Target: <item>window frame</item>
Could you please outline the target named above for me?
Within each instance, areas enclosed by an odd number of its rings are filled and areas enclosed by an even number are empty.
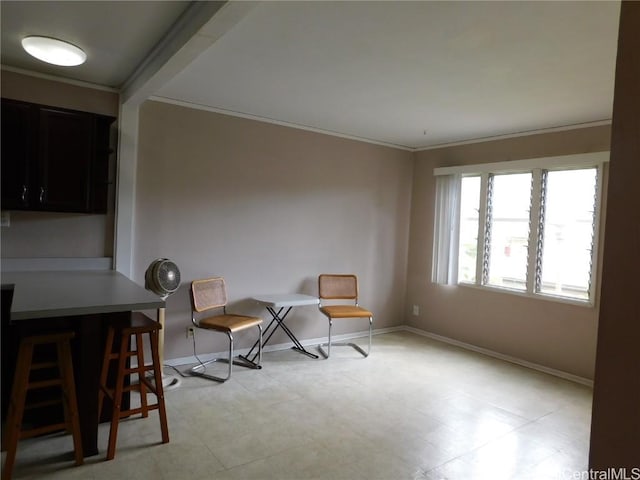
[[[478,236],[475,282],[460,281],[456,275],[453,283],[458,286],[474,288],[566,303],[583,306],[595,306],[597,293],[600,232],[602,213],[604,164],[609,161],[609,151],[600,152],[491,163],[434,168],[434,176],[455,175],[458,183],[464,177],[480,176],[480,190]],[[560,171],[589,168],[596,168],[596,177],[594,207],[594,224],[591,263],[590,282],[587,299],[574,298],[536,291],[536,284],[538,252],[537,245],[541,229],[540,221],[543,171]],[[489,176],[496,174],[532,173],[531,207],[530,211],[526,287],[525,291],[486,284],[483,278],[486,241],[485,229],[487,224],[488,192]],[[459,258],[459,246],[457,241],[451,243],[448,248],[453,249],[452,254],[455,258]],[[460,214],[458,210],[455,229],[460,229]],[[461,196],[461,188],[457,188],[457,196]],[[458,197],[458,209],[461,201]],[[436,222],[439,215],[436,211]]]

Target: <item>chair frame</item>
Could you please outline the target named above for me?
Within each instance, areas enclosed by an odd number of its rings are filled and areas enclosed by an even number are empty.
[[[261,369],[262,353],[262,334],[263,332],[261,324],[257,325],[259,331],[258,344],[258,362],[252,361],[245,356],[239,355],[237,359],[234,359],[234,341],[233,332],[229,330],[218,330],[201,326],[195,314],[222,308],[222,315],[235,315],[226,313],[226,285],[223,277],[213,277],[204,279],[191,281],[190,295],[192,311],[192,324],[199,329],[215,332],[226,333],[229,343],[228,358],[219,357],[203,362],[198,356],[196,352],[196,338],[195,331],[192,337],[193,341],[193,352],[198,364],[191,368],[188,372],[192,375],[223,383],[230,379],[232,374],[232,367],[234,364],[242,367],[254,369]],[[194,299],[194,284],[203,283],[210,281],[221,281],[224,293],[224,299],[222,302],[210,305],[205,308],[198,308]],[[206,366],[216,362],[227,363],[228,369],[226,377],[219,377],[205,373]]]
[[[353,274],[322,274],[318,276],[319,308],[324,315],[327,316],[329,322],[328,337],[327,343],[322,343],[317,346],[318,350],[325,359],[330,358],[331,346],[348,346],[353,348],[365,357],[368,357],[371,351],[372,337],[373,315],[368,317],[369,323],[368,348],[366,352],[357,344],[350,342],[332,342],[331,338],[333,322],[333,318],[322,311],[322,300],[353,300],[356,307],[359,307],[358,298],[359,294],[358,281],[357,276]],[[352,294],[334,295],[329,295],[323,294],[322,282],[324,277],[338,277],[348,279],[353,279],[355,283],[355,290]],[[326,352],[323,347],[328,347]]]

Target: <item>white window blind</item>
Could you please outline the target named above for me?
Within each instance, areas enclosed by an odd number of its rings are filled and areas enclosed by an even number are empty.
[[[457,174],[438,176],[436,180],[436,199],[435,206],[436,210],[434,230],[434,244],[432,278],[433,282],[444,285],[452,285],[457,283],[458,248],[460,187],[461,176]]]
[[[535,296],[544,296],[593,303],[603,163],[608,161],[608,152],[509,162],[441,168],[433,170],[436,177],[435,222],[432,281],[439,284],[450,285],[459,283]]]

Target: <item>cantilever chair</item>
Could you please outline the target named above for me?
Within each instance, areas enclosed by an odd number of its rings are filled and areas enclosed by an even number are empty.
[[[262,368],[260,364],[262,356],[262,319],[258,317],[230,314],[226,313],[227,296],[224,279],[220,277],[215,277],[193,281],[191,285],[192,320],[196,328],[225,333],[229,341],[228,358],[217,358],[204,362],[199,359],[196,353],[195,334],[193,338],[194,355],[199,363],[190,370],[190,374],[221,382],[225,382],[231,377],[233,364],[249,368],[258,369]],[[253,362],[242,356],[234,360],[233,350],[234,344],[233,333],[257,326],[259,332],[258,341],[258,362]],[[214,362],[223,362],[228,363],[228,372],[226,378],[206,374],[206,366]],[[205,313],[206,312],[210,315],[197,315]]]
[[[328,318],[329,322],[328,342],[318,346],[319,351],[325,358],[329,358],[332,344],[331,337],[331,332],[334,319],[361,318],[369,318],[369,341],[368,350],[365,352],[361,347],[354,343],[333,343],[333,345],[347,346],[351,346],[359,352],[365,357],[369,355],[371,348],[373,314],[368,310],[358,305],[358,281],[356,275],[348,274],[321,274],[318,279],[319,287],[320,311]],[[333,304],[328,305],[323,301],[328,300]],[[326,344],[328,350],[325,352],[323,348]],[[344,304],[344,301],[349,301],[349,304]],[[341,304],[334,304],[337,302],[341,302]]]

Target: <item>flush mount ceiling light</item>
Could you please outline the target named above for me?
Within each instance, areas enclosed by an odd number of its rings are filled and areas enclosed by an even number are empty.
[[[22,39],[22,47],[31,55],[38,59],[51,64],[62,66],[76,66],[86,62],[86,55],[84,51],[78,47],[67,42],[54,38],[39,36],[29,36]]]

